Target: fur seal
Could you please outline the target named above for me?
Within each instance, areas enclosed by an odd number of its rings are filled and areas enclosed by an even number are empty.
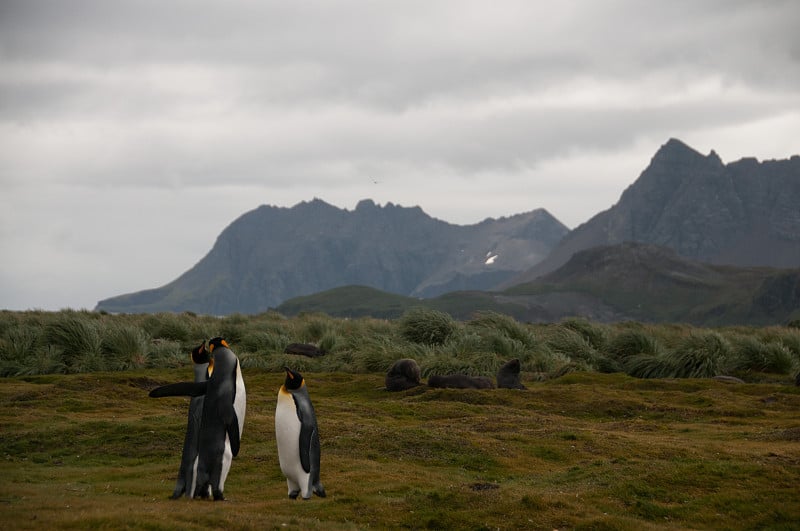
[[[500,367],[496,376],[497,384],[497,388],[502,388],[519,389],[523,390],[527,388],[520,382],[520,373],[521,367],[519,359],[512,359]]]
[[[495,387],[494,383],[488,377],[478,376],[472,376],[461,374],[454,374],[450,375],[433,375],[428,378],[428,386],[436,388],[450,388],[473,389],[490,389]]]
[[[388,371],[385,378],[385,386],[387,390],[393,392],[406,390],[420,385],[420,376],[421,374],[419,366],[415,360],[406,358],[396,361]]]

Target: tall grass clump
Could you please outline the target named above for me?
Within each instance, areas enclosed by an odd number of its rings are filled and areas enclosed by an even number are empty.
[[[659,356],[664,352],[664,348],[658,340],[643,330],[639,329],[626,329],[612,337],[608,342],[605,351],[613,358],[622,362],[628,358],[637,355],[643,354],[653,356]]]
[[[337,332],[333,330],[329,330],[323,334],[320,338],[318,342],[318,347],[327,353],[333,353],[335,350],[339,341],[339,336]]]
[[[289,337],[281,333],[277,333],[269,331],[248,331],[235,346],[240,351],[269,353],[270,352],[282,352],[287,345],[291,342]]]
[[[533,349],[521,341],[509,337],[499,332],[490,331],[482,338],[481,345],[481,350],[493,353],[502,358],[508,359],[517,358],[523,360],[528,358]]]
[[[60,374],[65,372],[67,367],[63,360],[63,355],[60,349],[54,345],[49,345],[35,350],[25,357],[21,366],[16,374],[18,376],[53,374]]]
[[[594,323],[582,318],[568,318],[561,321],[560,325],[575,332],[584,338],[594,349],[601,350],[605,347],[609,334],[609,329],[607,325]]]
[[[786,347],[792,354],[795,360],[800,364],[800,328],[780,327],[768,327],[759,334],[763,341],[769,343],[780,343]]]
[[[655,354],[643,353],[629,356],[624,359],[623,364],[624,371],[631,376],[639,378],[665,378],[672,377],[676,371],[675,365],[667,354]]]
[[[536,339],[534,333],[528,328],[511,317],[507,315],[489,311],[479,312],[476,317],[467,323],[467,327],[482,330],[484,334],[486,331],[499,333],[508,338],[516,341],[520,343],[525,347],[534,347],[536,343]]]
[[[224,337],[229,343],[234,344],[240,342],[243,337],[247,334],[250,322],[250,318],[244,314],[238,313],[233,313],[219,320],[218,325],[218,331],[212,335]]]
[[[570,363],[570,358],[559,352],[554,352],[548,347],[544,345],[530,352],[528,352],[524,359],[520,358],[522,371],[540,373],[552,373],[556,372],[562,367]]]
[[[24,365],[29,356],[33,355],[37,350],[41,348],[40,343],[41,333],[39,329],[25,325],[21,325],[7,329],[0,339],[0,375],[7,376],[17,375]]]
[[[181,342],[173,340],[157,339],[153,339],[151,342],[149,357],[150,366],[155,367],[174,368],[187,366],[191,366],[190,349],[184,347]]]
[[[19,326],[21,322],[21,314],[8,310],[0,310],[0,337],[4,336],[8,331],[13,329]]]
[[[461,358],[455,357],[446,352],[439,351],[420,362],[420,368],[422,376],[460,374],[475,376],[488,376],[493,377],[501,364],[494,354],[478,353],[469,358]]]
[[[595,367],[600,354],[593,344],[589,339],[579,332],[570,327],[559,324],[548,334],[547,345],[552,352],[561,354],[573,361],[581,360],[591,367]]]
[[[310,319],[306,322],[302,334],[303,341],[315,343],[319,342],[323,336],[331,331],[333,327],[330,319],[316,318]]]
[[[42,327],[29,322],[21,322],[16,326],[5,329],[0,340],[0,376],[21,376],[63,373],[67,370],[62,351],[54,345],[47,344]]]
[[[143,328],[151,337],[161,339],[183,342],[188,342],[191,338],[191,329],[188,322],[189,317],[166,312],[163,312],[147,316],[142,324]]]
[[[149,365],[149,355],[151,348],[151,339],[145,330],[137,326],[125,324],[117,324],[109,327],[102,340],[103,349],[107,356],[109,368],[116,370],[125,370],[143,368]]]
[[[732,367],[737,370],[767,372],[779,374],[788,374],[796,368],[796,359],[791,350],[780,341],[767,343],[751,335],[739,336],[731,339],[733,354]]]
[[[717,332],[703,332],[701,333],[692,333],[681,342],[671,356],[670,361],[674,367],[672,377],[685,378],[703,378],[712,377],[723,373],[729,367],[725,365],[731,354],[730,344]]]
[[[406,343],[402,342],[397,342],[393,338],[384,336],[375,336],[370,338],[362,344],[360,348],[352,353],[351,362],[353,369],[357,372],[381,372],[385,373],[398,359],[409,357],[409,350]]]
[[[97,321],[84,316],[72,315],[73,312],[68,312],[57,319],[48,326],[45,333],[48,343],[57,347],[63,354],[63,360],[69,372],[81,373],[106,370],[107,366],[102,347],[102,341]]]
[[[447,313],[427,308],[417,307],[406,311],[399,320],[400,333],[407,340],[416,343],[431,345],[442,345],[455,333],[458,328],[456,321]]]

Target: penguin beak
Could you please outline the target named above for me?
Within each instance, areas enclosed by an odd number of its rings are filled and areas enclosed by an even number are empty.
[[[290,379],[294,379],[294,375],[292,373],[291,369],[287,368],[289,367],[284,367],[285,372],[286,370],[287,375]]]

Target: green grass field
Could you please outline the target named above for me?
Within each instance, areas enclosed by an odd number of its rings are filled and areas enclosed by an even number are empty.
[[[159,384],[192,378],[189,366],[182,368],[0,378],[2,454],[0,469],[0,519],[3,529],[367,529],[798,529],[800,518],[800,388],[782,383],[729,384],[710,379],[638,379],[626,375],[577,372],[545,381],[535,381],[532,373],[523,373],[528,390],[436,390],[422,387],[399,393],[383,391],[383,373],[308,372],[305,376],[319,419],[322,448],[322,479],[329,497],[305,501],[288,499],[276,452],[273,419],[276,395],[284,374],[259,368],[244,368],[249,400],[241,451],[235,459],[225,489],[227,501],[169,500],[178,470],[188,407],[187,398],[149,399],[146,392]]]

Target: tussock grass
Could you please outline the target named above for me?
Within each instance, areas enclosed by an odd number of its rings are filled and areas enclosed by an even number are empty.
[[[71,314],[74,312],[66,312],[48,326],[45,333],[49,344],[56,346],[62,352],[65,364],[69,372],[89,372],[105,370],[108,366],[103,353],[100,329],[96,319],[81,317]]]
[[[671,360],[663,355],[642,353],[628,356],[624,359],[623,366],[626,373],[637,378],[663,378],[672,377],[676,371],[675,367]]]
[[[122,370],[142,368],[150,365],[149,360],[152,345],[150,336],[141,328],[123,324],[114,324],[107,329],[102,340],[102,347],[107,356],[109,369]]]
[[[706,378],[715,376],[725,372],[726,364],[731,354],[731,347],[727,340],[715,332],[698,332],[688,336],[679,344],[670,361],[674,368],[672,376],[680,378]]]
[[[733,344],[732,365],[736,371],[755,371],[782,374],[789,374],[797,369],[798,361],[791,349],[781,341],[766,343],[753,336],[738,336],[732,339]]]
[[[533,348],[537,344],[536,337],[532,330],[509,316],[493,312],[486,311],[478,313],[475,318],[467,322],[467,326],[488,332],[493,335],[499,335],[510,339],[526,348]]]
[[[569,318],[561,321],[561,326],[573,331],[583,337],[584,340],[594,348],[599,350],[604,348],[608,339],[609,331],[607,325],[597,324],[581,318]]]
[[[154,337],[182,342],[186,342],[190,340],[192,336],[192,329],[188,322],[189,316],[163,312],[156,314],[150,315],[145,318],[142,324],[142,328],[152,337]]]
[[[622,331],[613,337],[609,342],[607,348],[608,354],[615,359],[623,362],[629,357],[641,354],[653,356],[658,356],[662,354],[664,349],[660,342],[655,338],[643,330],[639,329],[629,329]]]
[[[440,345],[445,343],[456,331],[458,324],[448,313],[421,307],[409,309],[399,320],[400,333],[406,340],[417,343],[431,345]]]
[[[114,315],[82,311],[42,312],[0,312],[0,376],[74,373],[143,368],[172,368],[184,366],[190,349],[203,340],[218,335],[226,337],[238,353],[244,367],[275,371],[287,364],[315,372],[383,373],[398,358],[413,358],[427,371],[459,372],[490,377],[501,363],[518,357],[523,371],[544,381],[577,371],[608,373],[623,372],[642,378],[677,377],[707,377],[723,374],[735,375],[749,382],[772,381],[792,382],[800,369],[800,329],[780,326],[703,329],[681,324],[648,324],[638,323],[596,324],[577,317],[552,324],[524,324],[497,312],[480,312],[462,324],[441,311],[413,307],[399,320],[365,318],[335,319],[319,313],[308,313],[289,319],[272,311],[252,316],[236,314],[222,318],[192,314]],[[326,355],[315,360],[283,355],[283,349],[291,342],[312,342],[326,351]]]

